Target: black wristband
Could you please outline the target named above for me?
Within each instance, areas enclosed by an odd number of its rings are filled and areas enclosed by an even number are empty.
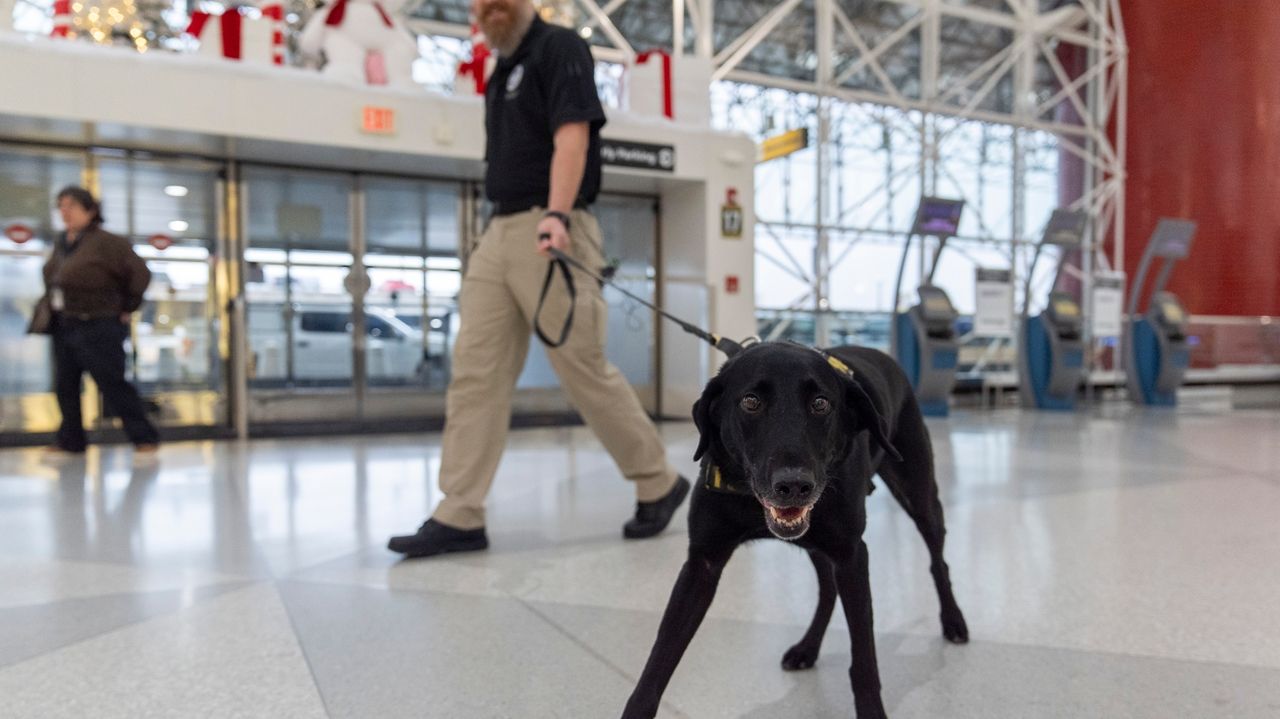
[[[568,214],[554,210],[547,210],[542,217],[553,217],[561,221],[567,233],[570,228],[570,217]]]

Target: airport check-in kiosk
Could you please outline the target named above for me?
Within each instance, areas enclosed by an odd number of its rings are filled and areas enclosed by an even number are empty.
[[[1088,217],[1083,211],[1055,210],[1035,251],[1026,279],[1021,318],[1019,361],[1020,398],[1023,407],[1069,411],[1075,409],[1077,390],[1085,372],[1084,318],[1078,301],[1070,294],[1056,290],[1071,252],[1081,246]],[[1031,284],[1037,263],[1045,246],[1058,246],[1061,251],[1057,268],[1044,311],[1030,318]]]
[[[1176,390],[1182,383],[1189,364],[1189,352],[1186,332],[1187,314],[1176,296],[1164,289],[1175,263],[1188,255],[1197,227],[1195,222],[1183,219],[1162,218],[1147,246],[1132,285],[1126,316],[1126,374],[1130,397],[1135,401],[1146,405],[1163,406],[1176,406]],[[1162,259],[1162,266],[1153,285],[1146,311],[1139,316],[1138,309],[1146,276],[1156,258]]]
[[[917,290],[919,301],[903,313],[896,309],[891,331],[891,352],[910,379],[922,412],[929,416],[947,416],[949,412],[949,398],[954,385],[959,353],[959,343],[955,325],[958,314],[945,291],[933,285],[932,280],[947,240],[957,232],[964,204],[963,200],[923,197],[920,203],[912,232],[905,243],[895,285],[894,298],[900,297],[906,263],[914,239],[919,239],[922,262],[926,249],[926,237],[936,237],[938,243],[927,272]]]

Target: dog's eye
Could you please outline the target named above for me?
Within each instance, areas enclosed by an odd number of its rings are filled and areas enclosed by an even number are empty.
[[[821,415],[825,415],[830,411],[831,407],[830,401],[823,397],[816,397],[811,401],[810,409],[814,414]]]
[[[742,397],[739,404],[742,410],[748,413],[753,414],[760,412],[764,403],[756,396],[748,394]]]

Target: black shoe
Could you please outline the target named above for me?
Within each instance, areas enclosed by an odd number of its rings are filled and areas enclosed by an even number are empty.
[[[456,529],[432,519],[428,519],[415,534],[395,536],[390,539],[387,546],[389,550],[406,555],[406,558],[428,557],[441,554],[484,550],[488,548],[488,542],[484,528],[469,530]]]
[[[666,496],[652,502],[637,502],[635,516],[624,525],[623,532],[625,539],[636,539],[652,537],[662,532],[667,526],[690,490],[690,482],[682,476],[678,476],[676,484]]]

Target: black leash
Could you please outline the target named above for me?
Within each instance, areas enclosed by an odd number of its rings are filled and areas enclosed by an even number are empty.
[[[552,259],[549,263],[534,318],[534,328],[538,338],[549,347],[560,347],[567,339],[573,322],[573,308],[577,294],[570,270],[572,266],[598,282],[602,287],[607,284],[633,300],[674,322],[687,332],[707,342],[730,357],[743,350],[742,345],[730,339],[713,334],[676,317],[614,283],[610,271],[604,277],[590,270],[573,258],[556,248],[549,248]],[[543,305],[558,267],[563,277],[570,297],[570,308],[558,341],[552,341],[541,329],[539,320]],[[549,235],[544,234],[539,239],[548,239]]]

